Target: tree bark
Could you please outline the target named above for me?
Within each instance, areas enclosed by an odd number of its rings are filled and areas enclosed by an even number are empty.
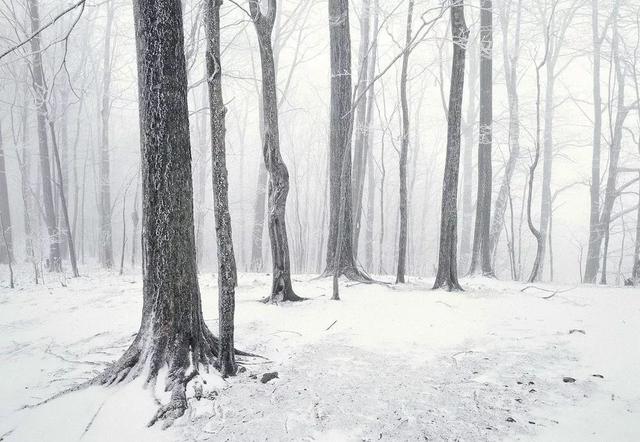
[[[605,34],[601,34],[599,23],[599,11],[598,0],[592,0],[592,30],[593,52],[593,110],[594,114],[593,133],[593,145],[591,167],[590,202],[589,234],[587,252],[587,257],[583,282],[588,283],[595,283],[599,266],[602,227],[600,223],[600,204],[601,154],[602,108],[601,83],[601,51],[603,39]]]
[[[209,330],[203,319],[197,273],[195,242],[189,118],[187,103],[187,81],[181,4],[180,0],[133,0],[137,48],[143,206],[142,228],[143,232],[143,305],[141,325],[133,343],[120,359],[93,382],[107,384],[144,375],[148,383],[153,385],[160,370],[167,368],[166,390],[171,392],[170,402],[160,408],[150,425],[161,419],[165,420],[165,426],[184,414],[187,404],[185,390],[188,383],[202,370],[210,366],[218,354],[218,341]]]
[[[462,289],[458,281],[457,272],[457,199],[459,171],[461,135],[460,131],[465,68],[465,58],[469,32],[465,22],[463,0],[452,0],[450,9],[451,17],[451,28],[453,43],[453,55],[448,112],[448,122],[447,143],[441,212],[440,241],[438,266],[434,289],[446,287],[450,291],[461,291]]]
[[[400,218],[398,252],[398,262],[396,279],[396,283],[404,283],[406,269],[407,249],[408,212],[407,167],[407,160],[408,154],[410,125],[407,92],[407,75],[410,51],[410,45],[412,37],[412,23],[414,4],[414,0],[409,0],[407,16],[405,47],[402,59],[402,63],[400,85],[400,94],[402,117],[402,134],[399,164],[400,189],[399,202],[399,210]]]
[[[483,275],[494,276],[490,243],[490,231],[492,196],[492,121],[493,117],[492,104],[492,80],[493,38],[492,23],[493,9],[491,0],[481,0],[480,23],[480,115],[479,132],[478,167],[478,181],[474,237],[470,269],[470,274],[475,274],[481,271]]]
[[[285,220],[286,216],[286,201],[289,190],[289,173],[280,153],[279,136],[278,107],[276,92],[276,78],[272,44],[271,39],[276,13],[276,0],[269,0],[266,13],[262,13],[258,4],[254,0],[249,0],[250,13],[256,29],[260,49],[262,73],[262,98],[264,121],[264,131],[263,152],[266,169],[269,175],[268,194],[268,223],[271,246],[273,271],[271,292],[265,302],[297,301],[302,299],[294,293],[291,282],[290,259],[289,248]]]
[[[330,47],[331,83],[330,138],[330,206],[329,229],[325,275],[333,275],[340,223],[344,229],[341,248],[338,273],[352,279],[367,281],[370,279],[362,273],[356,264],[353,249],[353,208],[351,170],[351,142],[353,122],[353,115],[351,107],[352,92],[351,87],[351,47],[348,0],[329,0],[329,25]],[[344,211],[340,208],[344,185]]]
[[[223,0],[205,0],[205,25],[207,40],[207,48],[206,55],[210,113],[212,153],[212,172],[215,225],[217,243],[218,273],[219,344],[218,351],[219,368],[223,377],[236,375],[237,365],[235,361],[234,341],[235,288],[237,275],[232,236],[231,219],[228,200],[228,176],[226,164],[225,127],[226,108],[224,104],[222,92],[222,72],[220,50],[220,7]]]
[[[366,170],[367,155],[365,150],[368,138],[367,114],[368,106],[368,95],[357,104],[355,111],[355,134],[353,168],[353,249],[354,257],[358,256],[359,236],[361,227],[364,187],[364,181]],[[357,90],[362,91],[367,87],[369,80],[369,68],[371,8],[370,0],[362,0],[360,40],[359,53],[359,68]]]
[[[47,101],[48,89],[45,81],[40,42],[40,35],[36,35],[30,42],[32,57],[32,65],[31,69],[35,101],[36,101],[39,149],[42,192],[45,220],[49,237],[49,252],[48,267],[50,271],[61,272],[62,268],[59,241],[59,235],[54,208],[51,169],[47,132],[47,124],[48,116]],[[31,31],[35,32],[40,29],[40,20],[38,0],[28,0],[28,5]]]

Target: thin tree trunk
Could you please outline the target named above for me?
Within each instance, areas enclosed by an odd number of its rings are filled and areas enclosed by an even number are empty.
[[[505,78],[509,107],[509,156],[505,168],[503,179],[496,200],[490,232],[490,251],[494,263],[501,231],[505,221],[504,216],[508,204],[513,205],[510,201],[510,189],[512,180],[520,154],[520,133],[519,110],[519,99],[517,87],[518,81],[518,63],[520,51],[520,37],[522,6],[522,0],[517,0],[516,25],[513,37],[509,31],[509,17],[511,12],[510,8],[503,8],[500,15],[502,27],[503,41],[503,57]],[[509,52],[509,41],[513,38],[514,42],[513,48]],[[514,239],[512,236],[512,244]]]
[[[398,250],[398,262],[396,279],[396,283],[404,283],[406,270],[407,250],[408,213],[407,176],[407,160],[408,154],[410,125],[407,92],[407,75],[410,51],[409,50],[412,37],[412,23],[414,4],[414,0],[409,0],[407,16],[405,50],[402,59],[402,63],[400,85],[400,94],[402,117],[402,135],[399,165],[400,187],[400,193],[399,212],[400,218]]]
[[[225,120],[226,111],[222,93],[222,69],[220,51],[220,7],[223,0],[205,0],[205,25],[207,40],[207,49],[206,54],[211,126],[212,160],[212,171],[218,264],[218,294],[219,330],[218,362],[220,371],[223,377],[236,375],[237,369],[234,348],[235,287],[237,282],[237,274],[228,199],[228,174],[226,164],[226,154],[225,137],[226,133]]]
[[[478,167],[478,181],[475,224],[473,245],[470,269],[470,273],[474,274],[481,271],[483,275],[494,276],[490,243],[490,231],[492,196],[492,127],[493,121],[492,90],[493,72],[492,68],[493,50],[493,28],[492,24],[493,10],[491,0],[481,0],[480,23],[480,111],[479,134]]]
[[[114,15],[114,5],[108,0],[106,26],[104,43],[102,89],[101,108],[101,139],[99,169],[99,226],[100,232],[99,239],[99,255],[101,264],[106,268],[111,268],[113,264],[113,256],[111,210],[110,180],[109,124],[111,108],[111,93],[110,89],[111,83],[111,42],[112,26]]]
[[[12,270],[11,266],[14,259],[12,235],[12,228],[8,190],[8,185],[6,173],[5,157],[3,148],[2,127],[0,124],[0,221],[2,224],[3,243],[0,249],[0,263],[8,263],[10,267],[10,270]],[[11,286],[13,289],[13,274],[11,274]]]
[[[463,289],[458,282],[457,271],[457,199],[461,136],[460,132],[465,70],[465,56],[469,33],[465,21],[463,0],[452,0],[450,9],[451,17],[451,28],[453,43],[453,54],[448,112],[447,151],[446,155],[441,212],[441,218],[439,256],[438,266],[434,289],[446,287],[450,291]]]
[[[47,132],[47,122],[48,116],[47,101],[48,89],[45,81],[40,42],[40,35],[36,35],[30,42],[32,55],[32,65],[31,69],[37,114],[40,165],[43,203],[45,211],[45,220],[49,237],[49,252],[48,267],[50,271],[61,272],[62,266],[59,243],[59,235],[54,208],[51,168]],[[29,11],[31,31],[35,32],[40,29],[40,20],[38,0],[27,0]]]

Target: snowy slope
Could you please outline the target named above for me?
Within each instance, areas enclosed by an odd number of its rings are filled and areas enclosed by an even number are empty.
[[[188,414],[167,430],[145,427],[157,408],[154,397],[162,398],[162,392],[144,388],[138,381],[110,388],[92,388],[70,393],[43,405],[24,409],[95,375],[124,351],[138,327],[141,310],[141,279],[137,276],[122,276],[96,271],[90,277],[47,281],[46,286],[33,286],[24,275],[17,290],[0,289],[0,439],[20,441],[303,440],[559,440],[640,441],[640,292],[633,289],[536,285],[548,291],[531,289],[521,292],[525,285],[477,278],[462,281],[467,291],[461,294],[430,291],[431,280],[412,279],[408,285],[342,283],[342,302],[329,301],[330,281],[306,276],[294,277],[294,289],[309,301],[278,306],[259,303],[269,287],[268,275],[241,274],[237,308],[237,347],[269,357],[269,361],[249,360],[246,372],[227,382],[210,375],[208,385],[219,393],[215,401],[191,400]],[[210,275],[201,276],[205,320],[216,331],[216,280]],[[264,385],[258,380],[264,372],[278,371],[280,377]],[[565,291],[543,300],[558,289]]]

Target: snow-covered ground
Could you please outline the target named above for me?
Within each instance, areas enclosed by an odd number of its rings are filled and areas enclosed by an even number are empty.
[[[94,387],[67,394],[37,407],[27,407],[94,376],[124,351],[139,326],[142,284],[139,276],[95,272],[91,276],[61,280],[48,275],[47,286],[36,286],[21,280],[19,289],[0,288],[0,440],[33,441],[333,440],[465,440],[640,441],[640,291],[636,289],[543,285],[521,292],[526,285],[478,278],[464,280],[465,293],[430,291],[432,280],[412,278],[407,285],[369,285],[342,283],[342,302],[329,301],[331,282],[301,275],[294,278],[295,290],[309,301],[278,306],[259,303],[269,287],[269,275],[241,274],[236,315],[237,347],[266,356],[270,360],[250,359],[246,372],[226,382],[214,375],[208,382],[219,393],[214,401],[191,399],[188,413],[167,430],[145,426],[157,409],[153,393],[137,381],[108,388]],[[212,275],[200,277],[205,319],[213,330],[217,330],[216,281]],[[279,378],[262,385],[260,375],[277,370]],[[557,289],[571,289],[545,299]]]

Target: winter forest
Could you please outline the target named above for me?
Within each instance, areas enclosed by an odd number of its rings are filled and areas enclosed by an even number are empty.
[[[640,148],[640,0],[0,0],[0,441],[289,441],[451,440],[640,441]]]

